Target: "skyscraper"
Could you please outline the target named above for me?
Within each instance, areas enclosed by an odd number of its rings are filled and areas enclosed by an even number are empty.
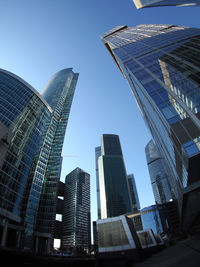
[[[199,167],[200,145],[199,146],[200,127],[199,115],[200,107],[200,79],[199,81],[200,29],[170,25],[140,25],[135,27],[120,26],[115,28],[107,33],[102,37],[103,42],[114,59],[120,70],[128,82],[143,116],[148,126],[161,155],[165,160],[169,177],[169,182],[175,196],[181,205],[182,189],[186,187],[188,191],[200,186],[199,180],[192,170]]]
[[[98,160],[101,155],[101,147],[96,147],[95,150],[95,156],[96,172],[96,183],[97,199],[97,213],[98,219],[101,219],[101,213],[100,198],[100,194],[99,179],[99,175]]]
[[[62,249],[68,249],[72,247],[76,247],[89,248],[91,240],[91,234],[90,211],[90,175],[81,169],[77,168],[66,176],[65,184],[64,199],[63,224],[62,236],[61,245]]]
[[[167,6],[192,6],[199,5],[200,3],[200,1],[198,0],[133,0],[137,9],[148,7],[152,7]]]
[[[37,223],[36,228],[37,236],[38,240],[45,243],[45,238],[50,247],[54,246],[53,245],[53,237],[54,233],[52,231],[54,227],[56,211],[56,203],[57,197],[56,195],[58,183],[60,176],[61,156],[65,134],[66,129],[69,117],[70,110],[78,77],[78,74],[73,72],[71,68],[67,68],[69,69],[64,69],[56,73],[51,79],[47,85],[43,90],[41,94],[51,107],[53,111],[51,119],[45,137],[38,162],[44,163],[43,153],[47,148],[49,152],[44,175],[44,180],[41,193],[39,207],[37,214]]]
[[[136,212],[137,211],[140,209],[140,204],[137,191],[134,175],[132,174],[130,174],[127,176],[128,182],[130,193],[132,205],[132,211]]]
[[[78,75],[73,73],[71,69],[66,69],[57,73],[50,82],[45,91],[44,96],[47,101],[33,88],[23,80],[12,73],[2,70],[0,72],[0,124],[1,130],[0,139],[0,188],[1,192],[0,196],[1,200],[0,205],[0,217],[1,245],[6,246],[19,247],[37,251],[38,246],[43,247],[43,251],[48,251],[53,234],[52,232],[55,215],[55,209],[57,185],[59,178],[60,172],[61,152],[71,104]]]
[[[131,211],[132,209],[130,196],[130,192],[128,186],[127,176],[124,162],[120,143],[118,135],[108,134],[103,134],[101,137],[101,155],[98,160],[99,177],[100,193],[101,218],[113,217],[121,215]]]
[[[0,147],[1,162],[0,169],[0,214],[1,246],[5,246],[20,247],[21,237],[24,230],[24,210],[27,205],[27,196],[30,192],[29,179],[29,175],[31,167],[36,157],[44,139],[42,134],[45,130],[51,117],[52,109],[33,87],[19,77],[5,70],[0,70],[0,130],[1,134]],[[36,197],[40,192],[40,186],[36,186],[33,181],[32,187],[34,187],[35,195]],[[38,173],[38,181],[42,179],[40,173]]]
[[[165,167],[164,160],[161,156],[156,146],[153,141],[152,139],[147,145],[145,149],[145,152],[149,171],[154,197],[157,204],[160,204],[168,202],[172,199],[174,198],[173,193],[173,189],[171,189],[168,179],[169,179],[167,172]]]

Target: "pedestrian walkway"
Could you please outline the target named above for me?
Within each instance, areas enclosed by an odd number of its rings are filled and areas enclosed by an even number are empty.
[[[167,248],[162,251],[158,253],[153,255],[145,261],[140,263],[134,264],[131,266],[138,267],[180,267],[178,266],[185,267],[200,267],[200,237],[194,237],[180,242],[179,243]]]

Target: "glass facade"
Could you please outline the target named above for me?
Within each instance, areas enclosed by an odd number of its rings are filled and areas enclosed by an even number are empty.
[[[200,4],[200,0],[133,0],[133,1],[135,4],[136,8],[140,8],[151,7],[168,6],[193,6],[198,5]]]
[[[181,205],[182,192],[182,188],[189,186],[188,175],[188,160],[200,152],[199,141],[200,132],[199,109],[200,84],[199,75],[200,29],[169,25],[139,25],[135,27],[128,27],[126,26],[118,27],[105,34],[102,39],[115,61],[123,75],[128,81],[135,98],[160,153],[165,160],[168,174],[170,187],[173,189],[175,198],[179,199]]]
[[[151,229],[155,235],[164,233],[168,227],[168,223],[166,218],[162,218],[162,214],[160,213],[159,206],[155,205],[153,205],[148,207],[147,207],[140,210],[140,212],[136,214],[128,215],[127,216],[132,219],[135,227],[136,231],[146,230],[147,229]]]
[[[176,238],[181,235],[180,226],[180,218],[177,203],[173,201],[172,201],[162,204],[152,205],[142,209],[137,213],[133,213],[127,214],[127,217],[133,221],[135,229],[136,229],[137,233],[141,231],[149,230],[153,231],[153,233],[156,238],[160,236],[164,239],[168,238],[170,240],[174,240],[172,239]]]
[[[145,151],[151,182],[152,187],[155,200],[156,204],[161,204],[167,202],[168,202],[176,196],[173,196],[173,191],[170,186],[168,179],[169,179],[167,173],[165,169],[164,159],[161,157],[159,152],[156,146],[152,140],[146,145]]]
[[[99,177],[100,191],[101,218],[113,217],[121,215],[131,211],[132,209],[130,193],[128,186],[127,176],[124,162],[121,149],[119,138],[117,135],[107,134],[103,134],[101,137],[101,148],[102,154],[98,160]]]
[[[101,147],[96,147],[95,150],[95,156],[96,172],[96,183],[97,199],[97,213],[98,219],[101,219],[101,213],[100,198],[100,192],[99,177],[98,161],[98,160],[101,155]]]
[[[99,224],[98,227],[99,236],[98,234],[99,241],[99,246],[102,247],[109,247],[118,246],[129,245],[129,241],[124,228],[121,220],[117,220],[119,221],[108,222],[103,224]]]
[[[48,252],[53,240],[53,232],[56,213],[57,186],[60,177],[61,167],[61,155],[63,143],[71,106],[78,75],[69,68],[61,71],[55,74],[49,83],[45,88],[42,96],[27,83],[15,75],[4,70],[0,70],[0,143],[0,220],[0,226],[0,234],[1,244],[8,245],[9,235],[9,231],[15,231],[15,241],[10,242],[14,246],[37,251],[40,246],[40,251],[44,251]],[[5,220],[10,224],[1,223]],[[19,224],[12,226],[11,223]]]
[[[40,148],[44,139],[44,132],[50,119],[52,110],[45,100],[28,84],[20,78],[13,74],[3,70],[0,70],[0,122],[7,129],[6,133],[0,141],[3,145],[7,143],[8,146],[3,158],[0,170],[0,216],[5,217],[11,222],[18,223],[22,225],[26,210],[30,207],[29,214],[27,213],[30,222],[33,226],[34,222],[31,210],[38,207],[38,201],[40,194],[42,179],[39,173],[33,183],[30,177],[31,169],[39,154]],[[28,203],[28,197],[30,200]]]
[[[62,236],[62,249],[68,249],[72,247],[76,247],[89,248],[91,241],[91,235],[90,212],[90,175],[79,168],[77,168],[66,176],[65,184],[64,199],[63,223]]]
[[[162,245],[163,243],[163,242],[160,236],[158,235],[155,236],[153,232],[151,231],[153,230],[146,230],[142,231],[138,231],[137,234],[141,244],[142,248],[148,248],[153,246]]]
[[[37,226],[36,231],[40,233],[46,233],[47,236],[53,236],[53,232],[56,213],[57,188],[60,177],[61,156],[63,144],[71,106],[77,81],[78,79],[78,74],[74,73],[71,68],[62,70],[55,74],[47,85],[42,92],[42,95],[49,104],[53,111],[51,119],[45,137],[41,151],[39,160],[38,161],[46,165],[38,212],[37,215]]]
[[[140,208],[140,204],[139,200],[136,186],[135,181],[134,175],[132,174],[131,174],[127,176],[129,188],[131,197],[132,207],[132,211],[138,211]]]
[[[98,243],[98,249],[99,253],[103,253],[112,252],[131,250],[135,249],[140,248],[140,243],[134,227],[133,223],[130,219],[123,215],[116,217],[97,220],[96,225],[97,225]],[[131,254],[135,256],[137,255]]]

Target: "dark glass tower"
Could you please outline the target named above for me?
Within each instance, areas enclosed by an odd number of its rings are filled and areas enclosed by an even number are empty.
[[[132,211],[134,212],[138,212],[136,211],[140,210],[140,204],[137,191],[134,175],[132,174],[130,174],[127,176],[128,182],[130,193],[132,205]]]
[[[65,184],[64,197],[63,223],[62,237],[61,246],[63,250],[69,249],[75,247],[80,247],[83,249],[87,249],[90,247],[91,239],[91,233],[90,210],[90,175],[81,169],[77,168],[66,176]]]
[[[97,213],[98,219],[101,219],[101,211],[100,198],[100,194],[99,179],[99,173],[98,164],[98,160],[101,155],[101,147],[96,147],[95,150],[95,156],[96,172],[96,183],[97,199]]]
[[[101,155],[98,160],[99,174],[100,196],[101,214],[101,218],[113,217],[121,215],[126,213],[132,211],[131,201],[130,196],[130,192],[128,186],[126,171],[124,162],[120,143],[118,135],[106,134],[101,135]]]
[[[115,61],[124,76],[128,81],[139,107],[162,157],[165,159],[170,186],[173,190],[175,198],[179,199],[179,204],[181,205],[182,192],[189,191],[200,186],[198,175],[200,158],[200,96],[199,62],[200,58],[200,29],[170,25],[140,25],[135,27],[128,27],[126,26],[118,27],[105,34],[102,39]]]

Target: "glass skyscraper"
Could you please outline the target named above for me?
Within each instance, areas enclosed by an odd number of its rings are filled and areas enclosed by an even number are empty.
[[[151,182],[152,187],[155,200],[156,203],[159,204],[165,203],[170,201],[170,200],[174,198],[173,193],[173,189],[171,189],[168,179],[169,179],[168,175],[166,171],[164,160],[161,156],[156,146],[153,141],[152,139],[147,145],[145,149],[145,151]]]
[[[161,205],[152,205],[142,209],[137,213],[133,214],[129,214],[126,216],[130,218],[133,220],[136,231],[140,231],[142,230],[149,229],[153,230],[154,234],[160,234],[167,230],[168,226],[168,223],[167,218],[162,218],[162,213],[163,209]]]
[[[2,152],[0,159],[0,183],[1,189],[0,216],[1,224],[0,232],[1,246],[7,246],[19,247],[38,251],[39,246],[44,251],[48,252],[53,236],[52,230],[55,219],[56,210],[57,186],[59,180],[60,172],[61,153],[71,105],[78,75],[73,73],[72,69],[65,69],[55,74],[45,89],[42,96],[27,83],[15,75],[6,71],[0,70],[0,103],[1,107],[0,112],[0,119],[1,135],[0,148]]]
[[[50,243],[51,248],[53,244],[53,237],[54,233],[52,231],[54,227],[56,211],[57,190],[58,182],[60,178],[60,170],[61,156],[63,144],[71,106],[77,81],[78,79],[78,74],[74,73],[71,68],[67,68],[60,71],[55,74],[44,89],[41,94],[51,107],[53,111],[50,123],[46,133],[45,139],[40,153],[39,162],[44,162],[44,157],[43,159],[42,153],[46,151],[47,147],[49,152],[48,157],[46,164],[45,173],[37,216],[37,224],[36,228],[37,236],[39,240],[44,240],[44,236]]]
[[[139,8],[151,7],[168,6],[193,6],[198,5],[200,4],[200,0],[133,0],[133,1],[135,4],[136,8],[141,9]]]
[[[100,197],[101,215],[101,219],[118,216],[126,213],[132,211],[132,208],[130,194],[125,166],[124,162],[120,143],[118,135],[108,134],[103,134],[101,137],[101,155],[98,159],[99,179]]]
[[[101,213],[100,198],[100,194],[99,179],[99,175],[98,160],[101,155],[101,147],[99,146],[100,147],[96,147],[95,150],[95,156],[96,172],[96,183],[97,199],[97,213],[98,219],[101,219]]]
[[[64,195],[63,218],[63,224],[62,233],[61,246],[63,250],[69,249],[75,247],[80,247],[83,249],[87,249],[90,247],[91,239],[91,234],[90,211],[90,175],[81,169],[77,168],[66,176],[65,185]]]
[[[128,182],[130,193],[132,205],[132,211],[137,212],[140,208],[140,204],[137,191],[134,175],[132,174],[130,174],[127,176]]]
[[[120,26],[113,29],[104,35],[102,39],[105,45],[115,61],[123,75],[128,81],[144,119],[148,126],[161,155],[165,160],[170,185],[173,189],[175,198],[179,200],[181,206],[182,193],[187,186],[187,191],[200,186],[199,179],[193,170],[199,165],[200,139],[200,83],[199,74],[200,44],[200,29],[170,25],[139,25],[135,27]]]
[[[136,231],[140,231],[150,229],[153,231],[155,236],[160,235],[166,238],[166,236],[169,240],[172,239],[176,238],[181,235],[180,234],[180,224],[179,215],[176,203],[175,204],[172,200],[170,202],[162,204],[158,204],[149,206],[142,209],[137,213],[133,213],[127,214],[127,217],[132,219],[133,222],[135,227]]]
[[[5,133],[1,136],[0,145],[1,164],[0,169],[0,227],[1,246],[15,246],[19,247],[24,220],[24,214],[28,204],[27,201],[30,191],[30,187],[34,188],[35,196],[38,199],[41,185],[33,182],[31,187],[29,177],[31,167],[39,151],[44,140],[44,135],[43,135],[51,117],[52,109],[36,90],[23,80],[17,76],[5,70],[0,70],[0,116],[1,128],[0,132]],[[38,174],[38,181],[41,180],[40,174]],[[34,198],[32,198],[32,207],[34,204]]]

